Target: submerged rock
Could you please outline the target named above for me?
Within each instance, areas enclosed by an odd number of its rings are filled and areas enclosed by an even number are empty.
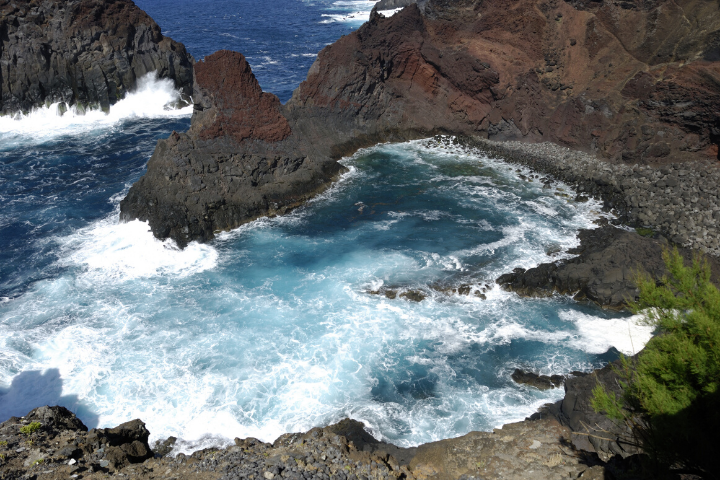
[[[553,375],[551,376],[541,375],[531,372],[527,372],[520,369],[515,369],[511,376],[512,380],[519,384],[526,384],[541,390],[546,390],[560,387],[563,383],[565,378],[561,375]]]
[[[192,91],[192,68],[194,60],[182,44],[162,35],[160,27],[130,0],[72,0],[68,1],[52,0],[37,2],[0,0],[0,114],[14,114],[56,102],[62,102],[61,113],[69,105],[107,109],[135,87],[138,79],[150,72],[157,72],[158,77],[172,79],[176,88],[188,98]]]
[[[420,302],[424,300],[426,296],[423,292],[416,290],[408,290],[400,294],[400,297],[412,301],[416,302]]]

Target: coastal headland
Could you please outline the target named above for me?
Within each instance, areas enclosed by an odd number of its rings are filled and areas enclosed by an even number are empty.
[[[173,238],[181,248],[193,241],[210,241],[218,231],[233,229],[258,217],[285,213],[328,187],[345,169],[337,160],[375,143],[434,137],[531,167],[539,175],[527,181],[564,181],[576,187],[568,201],[599,197],[618,217],[617,225],[580,233],[579,260],[549,263],[500,277],[499,284],[525,295],[572,294],[610,308],[622,308],[634,292],[632,276],[641,258],[627,258],[628,245],[650,259],[670,243],[719,257],[720,175],[717,164],[720,139],[720,6],[715,2],[653,0],[640,2],[533,0],[502,2],[430,0],[412,4],[388,19],[375,10],[364,26],[320,52],[307,77],[286,105],[261,89],[242,53],[221,50],[194,65],[182,46],[162,37],[156,24],[136,12],[120,23],[137,29],[119,32],[114,43],[100,33],[128,15],[127,2],[109,2],[120,10],[104,10],[88,0],[68,3],[64,14],[53,17],[42,6],[22,9],[7,1],[1,5],[4,36],[49,24],[68,32],[83,19],[108,20],[89,29],[92,54],[80,52],[76,70],[64,68],[47,83],[29,67],[25,81],[10,67],[24,43],[0,50],[3,112],[12,112],[53,101],[96,103],[105,108],[140,75],[155,70],[167,73],[188,94],[191,80],[194,109],[191,128],[159,141],[145,173],[121,203],[121,220],[147,220],[156,238]],[[629,433],[593,411],[588,400],[596,381],[617,392],[616,374],[608,367],[589,375],[575,372],[562,379],[566,398],[517,424],[405,449],[376,440],[352,419],[304,433],[285,434],[270,445],[254,439],[236,439],[233,447],[202,450],[191,455],[170,455],[173,438],[150,447],[144,424],[137,419],[112,429],[88,429],[71,413],[60,407],[43,407],[0,424],[0,474],[5,478],[102,478],[111,473],[135,478],[374,479],[539,478],[630,478],[636,450],[624,440]],[[58,56],[40,54],[37,65],[56,65]],[[519,372],[517,380],[557,385]],[[116,67],[92,74],[108,58]],[[157,52],[145,60],[141,51]]]
[[[657,229],[682,244],[709,251],[717,249],[717,145],[720,65],[715,38],[720,27],[719,7],[712,3],[646,3],[517,1],[510,6],[488,2],[431,0],[412,5],[387,19],[375,10],[366,24],[321,51],[306,77],[285,106],[261,91],[241,53],[217,52],[196,65],[194,89],[195,111],[190,130],[160,141],[143,177],[132,188],[120,207],[122,220],[147,220],[156,238],[172,238],[182,247],[192,240],[207,241],[218,231],[229,230],[260,216],[281,213],[296,206],[331,183],[344,170],[337,160],[375,143],[427,137],[441,133],[503,141],[550,142],[592,155],[579,157],[574,175],[619,191],[609,207],[625,209],[629,220]],[[659,212],[652,194],[661,192],[671,202]],[[688,171],[705,174],[699,185],[689,183]],[[233,78],[234,88],[220,89],[220,78]],[[233,125],[234,112],[243,112],[243,124]]]

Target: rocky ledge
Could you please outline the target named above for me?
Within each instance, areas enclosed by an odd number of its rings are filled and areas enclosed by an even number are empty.
[[[159,26],[130,0],[47,0],[39,1],[17,0],[0,0],[0,114],[4,115],[27,111],[50,103],[63,102],[62,108],[73,105],[81,107],[99,107],[105,110],[135,87],[138,79],[150,72],[157,72],[159,77],[173,79],[176,88],[188,97],[192,90],[192,66],[194,61],[183,45],[163,36]]]
[[[624,174],[611,181],[612,168],[603,178],[624,189],[628,214],[645,225],[665,225],[683,242],[711,250],[719,248],[715,223],[716,200],[705,196],[710,183],[687,184],[694,175],[703,175],[698,163],[717,159],[720,128],[720,6],[715,2],[656,0],[646,2],[521,0],[509,4],[471,0],[422,0],[385,19],[376,9],[366,24],[320,52],[307,77],[286,105],[259,99],[254,77],[239,62],[238,71],[223,71],[249,83],[236,93],[249,92],[257,109],[245,126],[248,136],[227,130],[232,113],[212,100],[233,95],[218,83],[208,83],[196,74],[195,89],[207,92],[198,102],[190,131],[159,143],[144,178],[134,185],[121,207],[122,219],[147,219],[157,238],[173,238],[182,246],[193,240],[209,241],[216,231],[234,228],[259,216],[282,212],[323,188],[342,170],[336,161],[360,148],[384,141],[397,141],[448,133],[502,140],[547,141],[590,153],[606,162],[618,164],[617,172],[633,171],[639,179],[623,186]],[[651,205],[661,188],[670,202],[657,208]],[[221,57],[210,56],[204,62],[213,66]],[[270,138],[261,133],[266,128],[275,133]],[[718,172],[708,169],[713,180]]]
[[[519,269],[498,278],[497,283],[507,290],[529,297],[544,297],[556,294],[573,295],[574,300],[589,300],[603,307],[614,309],[625,309],[630,301],[636,301],[639,293],[636,287],[636,279],[639,272],[644,272],[659,280],[668,273],[662,258],[662,251],[672,246],[665,238],[658,235],[654,238],[644,237],[635,232],[608,225],[592,230],[581,230],[579,234],[580,245],[566,253],[577,254],[574,258],[541,264],[528,270]],[[714,258],[709,258],[713,283],[720,284],[720,262]],[[693,251],[681,247],[680,251],[688,264],[693,258]]]
[[[613,436],[600,445],[600,456],[582,434],[585,430],[583,397],[574,395],[572,405],[559,403],[524,421],[506,425],[491,432],[473,432],[458,438],[439,441],[410,448],[402,448],[377,440],[366,431],[362,423],[347,419],[336,424],[302,433],[286,433],[270,444],[253,438],[235,439],[233,447],[203,449],[189,455],[172,453],[174,437],[156,443],[153,450],[148,443],[148,431],[142,421],[134,420],[112,428],[88,430],[72,413],[62,407],[40,407],[22,418],[13,417],[0,425],[0,479],[29,479],[106,478],[110,474],[117,477],[147,479],[159,478],[178,479],[350,480],[433,479],[439,480],[472,479],[530,479],[581,478],[591,480],[614,478],[633,479],[638,457],[618,446]],[[575,424],[582,428],[579,442],[569,426]],[[562,419],[571,418],[564,425],[550,414],[551,409]]]

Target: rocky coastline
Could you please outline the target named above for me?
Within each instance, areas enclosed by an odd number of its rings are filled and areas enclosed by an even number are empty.
[[[509,162],[526,166],[538,173],[544,174],[573,186],[577,192],[576,200],[582,200],[583,196],[592,196],[602,201],[605,209],[613,211],[618,217],[617,223],[643,229],[651,236],[657,231],[673,243],[683,247],[694,249],[715,257],[720,257],[720,165],[714,161],[702,161],[665,164],[661,166],[615,163],[605,161],[597,156],[550,143],[531,144],[520,142],[497,142],[480,139],[472,139],[462,143],[476,147],[484,153],[502,158]]]
[[[0,115],[14,115],[59,102],[61,113],[74,106],[80,109],[100,108],[106,111],[116,102],[137,86],[137,80],[149,73],[156,72],[158,77],[172,79],[176,89],[181,91],[187,102],[192,91],[192,74],[194,60],[182,44],[162,35],[160,28],[150,17],[130,0],[82,0],[37,2],[2,0],[0,4]]]
[[[716,201],[705,190],[715,184],[694,178],[695,172],[716,181],[717,173],[707,162],[717,162],[720,139],[720,55],[715,37],[720,31],[720,8],[714,4],[659,0],[641,4],[602,2],[521,0],[509,8],[491,2],[430,0],[408,6],[388,19],[375,9],[365,25],[321,51],[308,74],[286,105],[256,102],[247,132],[261,132],[286,123],[290,133],[284,137],[239,136],[207,122],[223,122],[232,115],[207,116],[198,112],[222,112],[224,107],[212,104],[214,98],[230,98],[232,92],[221,92],[220,85],[196,80],[195,90],[207,90],[203,101],[197,102],[191,130],[160,143],[148,165],[148,173],[133,187],[120,207],[122,220],[146,219],[157,238],[172,238],[182,247],[191,241],[209,241],[217,231],[228,230],[261,216],[282,213],[328,185],[342,169],[336,161],[360,148],[383,142],[422,138],[441,133],[527,143],[550,142],[594,155],[602,161],[582,173],[582,158],[569,172],[594,184],[587,189],[619,185],[624,193],[611,207],[625,210],[628,221],[666,228],[674,242],[717,252]],[[252,73],[240,76],[249,86],[235,89],[259,98]],[[206,166],[188,163],[191,156],[214,159]],[[669,199],[662,209],[653,207],[654,197]],[[688,29],[685,18],[704,26],[700,29]],[[209,56],[204,63],[220,61],[220,57]],[[671,13],[681,7],[683,16]]]
[[[194,98],[194,113],[190,130],[159,141],[144,177],[135,184],[121,204],[121,220],[147,219],[156,238],[173,238],[181,248],[262,216],[286,213],[329,186],[344,169],[336,160],[372,144],[451,134],[469,148],[521,164],[544,176],[530,181],[563,181],[578,189],[571,202],[597,196],[622,224],[641,229],[647,236],[610,226],[580,233],[579,257],[501,276],[500,284],[523,295],[573,294],[611,308],[622,308],[633,295],[632,274],[639,264],[659,277],[663,271],[657,256],[664,246],[674,244],[719,258],[720,178],[717,162],[720,139],[720,46],[720,7],[714,3],[670,2],[551,1],[519,0],[510,7],[489,2],[428,0],[386,19],[375,10],[368,24],[324,50],[287,106],[261,90],[245,58],[237,52],[220,51],[195,64],[181,45],[161,36],[158,26],[129,1],[73,0],[62,8],[51,2],[21,8],[8,1],[0,4],[2,113],[13,113],[51,102],[108,107],[146,73],[157,70]],[[172,456],[172,438],[150,447],[146,425],[137,419],[114,428],[90,430],[63,407],[43,407],[0,424],[0,479],[104,478],[109,474],[133,478],[312,479],[366,480],[370,479],[571,478],[632,478],[637,452],[624,440],[630,432],[592,411],[588,400],[596,381],[617,392],[616,374],[608,367],[588,375],[574,374],[564,378],[531,378],[535,384],[565,385],[565,398],[520,423],[406,449],[376,440],[353,419],[303,433],[287,433],[270,445],[254,439],[236,439],[234,446]],[[48,43],[41,36],[52,26],[59,40],[77,34],[81,47]],[[117,29],[109,24],[121,16],[132,29]],[[74,64],[59,64],[65,50],[74,52]],[[681,18],[704,27],[690,30]]]
[[[581,478],[586,479],[639,478],[633,471],[639,461],[635,451],[627,448],[621,437],[625,432],[605,419],[588,409],[588,386],[595,386],[595,375],[566,378],[566,398],[523,421],[505,425],[490,432],[473,432],[458,438],[443,440],[405,449],[376,439],[358,421],[347,419],[326,427],[317,427],[307,432],[283,434],[271,444],[253,438],[235,439],[233,446],[203,449],[188,455],[172,451],[176,439],[171,437],[152,446],[148,442],[149,432],[141,420],[136,419],[113,428],[87,429],[76,416],[63,407],[39,407],[21,418],[14,417],[0,424],[0,479],[28,479],[105,478],[109,475],[132,478],[306,480],[477,479],[530,479]],[[607,367],[596,376],[599,380],[613,386],[612,372]],[[586,433],[598,433],[588,425],[601,425],[609,428],[602,431],[603,439]]]

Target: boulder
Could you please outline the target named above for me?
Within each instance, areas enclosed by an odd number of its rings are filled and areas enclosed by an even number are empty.
[[[560,387],[563,383],[565,378],[561,375],[554,375],[550,376],[544,375],[539,375],[533,372],[527,372],[520,369],[515,369],[511,376],[512,380],[519,384],[526,384],[541,390],[546,390]]]

